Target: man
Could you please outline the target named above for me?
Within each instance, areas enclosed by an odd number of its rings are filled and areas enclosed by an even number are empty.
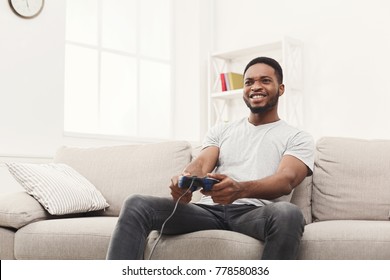
[[[298,207],[288,202],[277,202],[273,200],[289,194],[304,178],[312,173],[314,147],[313,138],[306,133],[290,126],[278,117],[278,98],[284,93],[283,72],[278,62],[268,57],[258,57],[249,62],[244,71],[244,79],[243,100],[250,109],[249,117],[227,124],[217,125],[208,132],[203,144],[203,148],[198,157],[185,168],[182,174],[201,177],[206,176],[219,180],[209,192],[202,191],[203,197],[197,204],[191,203],[192,193],[178,187],[178,176],[173,177],[170,188],[173,199],[136,195],[127,199],[124,204],[108,250],[107,259],[142,259],[147,235],[153,230],[159,230],[172,212],[176,200],[181,199],[174,214],[164,227],[163,234],[179,234],[208,229],[220,229],[236,231],[264,241],[264,250],[261,259],[296,259],[305,223],[302,213]]]

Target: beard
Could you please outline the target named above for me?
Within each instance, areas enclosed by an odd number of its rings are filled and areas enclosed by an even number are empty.
[[[274,96],[270,99],[268,103],[267,103],[263,106],[255,107],[251,106],[250,101],[244,98],[243,99],[247,106],[253,114],[257,114],[266,112],[277,106],[279,97],[279,90],[278,90],[275,96]]]

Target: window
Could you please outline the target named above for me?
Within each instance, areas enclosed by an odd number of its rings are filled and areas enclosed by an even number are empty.
[[[173,67],[172,50],[172,4],[170,0],[67,0],[65,62],[65,105],[64,130],[68,132],[165,139],[172,138],[172,78]]]

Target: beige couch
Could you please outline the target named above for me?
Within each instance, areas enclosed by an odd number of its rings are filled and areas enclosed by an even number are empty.
[[[135,193],[169,196],[170,177],[174,174],[179,174],[185,165],[191,160],[192,150],[188,142],[168,142],[156,144],[91,148],[61,147],[57,153],[53,161],[68,164],[85,176],[99,189],[111,206],[105,211],[60,217],[48,214],[35,199],[23,192],[0,194],[0,259],[104,259],[112,232],[123,201],[128,195]],[[390,202],[390,140],[374,141],[340,138],[321,138],[317,144],[314,174],[295,189],[291,201],[301,207],[307,222],[299,254],[299,259],[390,259],[390,224],[389,220]],[[236,232],[213,230],[197,232],[175,236],[163,236],[152,258],[161,259],[260,259],[263,246],[262,242]],[[145,255],[147,257],[158,233],[153,231],[149,237]]]

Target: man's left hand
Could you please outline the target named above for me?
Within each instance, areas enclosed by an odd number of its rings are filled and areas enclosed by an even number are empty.
[[[241,193],[242,189],[239,183],[226,175],[220,174],[208,173],[207,176],[221,181],[215,184],[214,184],[211,191],[207,191],[201,190],[201,193],[208,196],[211,196],[214,202],[224,205],[230,204],[241,197]]]

